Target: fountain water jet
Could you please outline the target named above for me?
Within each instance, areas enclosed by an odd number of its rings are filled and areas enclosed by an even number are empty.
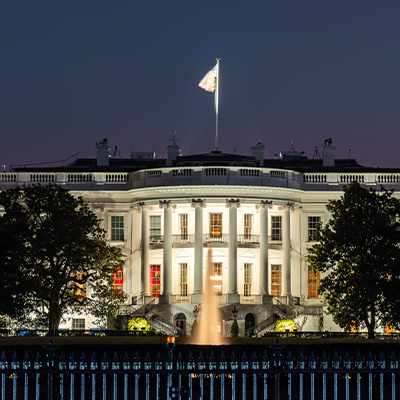
[[[221,282],[222,277],[217,277],[213,275],[212,252],[210,247],[208,253],[208,258],[206,266],[206,274],[205,285],[202,304],[199,313],[200,315],[196,333],[193,342],[196,344],[207,344],[216,345],[227,344],[223,336],[222,327],[222,322],[219,317],[219,310],[217,306],[215,285],[221,285],[222,281]]]

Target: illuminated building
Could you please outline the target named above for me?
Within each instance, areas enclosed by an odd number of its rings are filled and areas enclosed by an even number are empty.
[[[129,294],[129,306],[121,314],[158,314],[152,322],[155,328],[167,330],[177,326],[189,332],[194,320],[193,310],[202,300],[208,249],[212,248],[213,283],[216,293],[223,333],[229,336],[233,305],[237,305],[240,336],[254,333],[254,327],[259,334],[270,328],[276,318],[293,317],[293,310],[301,308],[302,318],[307,317],[303,330],[338,330],[330,317],[323,314],[324,305],[318,295],[319,275],[310,271],[307,262],[308,248],[313,245],[312,234],[318,223],[325,223],[330,219],[326,207],[329,200],[342,196],[342,186],[355,180],[365,186],[379,189],[382,183],[387,189],[399,189],[400,170],[391,170],[362,167],[353,159],[335,159],[335,148],[328,139],[322,149],[322,158],[308,159],[305,154],[292,151],[282,154],[282,158],[264,159],[264,146],[259,143],[251,149],[252,155],[225,154],[216,150],[206,154],[182,156],[174,138],[167,149],[168,159],[160,159],[150,152],[132,152],[130,159],[110,158],[107,140],[97,144],[97,157],[93,159],[78,159],[66,167],[16,168],[11,172],[0,173],[0,190],[24,184],[53,182],[83,197],[100,219],[110,245],[121,247],[125,261],[123,271],[119,271],[116,284]],[[120,319],[122,328],[127,317],[122,315]]]

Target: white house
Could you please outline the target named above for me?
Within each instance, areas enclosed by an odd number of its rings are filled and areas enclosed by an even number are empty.
[[[102,221],[109,243],[122,249],[125,263],[119,282],[129,295],[129,305],[121,310],[121,318],[115,325],[117,330],[123,326],[125,316],[136,314],[157,315],[154,323],[165,329],[174,326],[181,328],[180,334],[189,333],[194,319],[194,309],[201,303],[206,280],[206,264],[210,262],[215,293],[219,308],[220,329],[227,335],[233,319],[232,306],[236,306],[240,335],[261,334],[279,317],[297,315],[297,323],[304,323],[303,330],[339,330],[328,316],[323,315],[324,304],[317,292],[320,277],[309,269],[307,257],[313,231],[319,222],[327,223],[329,216],[326,207],[329,200],[339,198],[342,193],[342,186],[356,180],[366,187],[394,189],[398,196],[400,188],[400,169],[365,168],[352,159],[335,159],[335,148],[330,140],[325,141],[321,159],[308,159],[305,154],[292,151],[281,154],[281,158],[263,159],[264,146],[259,143],[251,149],[253,155],[226,154],[216,150],[206,154],[182,156],[174,139],[168,149],[168,159],[159,159],[151,152],[132,152],[130,159],[110,158],[107,140],[96,144],[97,154],[96,159],[78,159],[66,167],[16,168],[12,171],[0,173],[0,190],[24,184],[53,182],[83,197]],[[91,327],[89,319],[81,317],[73,321],[73,327]]]

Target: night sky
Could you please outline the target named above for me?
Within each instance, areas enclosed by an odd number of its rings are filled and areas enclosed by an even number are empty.
[[[312,159],[316,145],[320,148],[326,138],[332,138],[337,158],[354,158],[363,166],[400,167],[400,4],[399,0],[359,1],[245,0],[213,1],[151,1],[117,0],[19,1],[2,1],[0,8],[0,163],[7,166],[65,159],[78,152],[80,157],[96,157],[95,142],[107,137],[112,153],[116,144],[123,159],[129,157],[131,151],[155,151],[157,156],[165,157],[171,130],[175,128],[183,154],[203,153],[214,149],[215,122],[214,96],[196,86],[215,63],[215,57],[220,58],[219,147],[224,152],[251,155],[250,147],[261,141],[265,143],[265,159],[290,148],[292,139],[296,151],[304,151]]]

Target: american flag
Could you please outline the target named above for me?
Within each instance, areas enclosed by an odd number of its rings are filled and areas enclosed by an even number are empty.
[[[214,92],[216,87],[216,75],[217,65],[215,65],[204,77],[198,85],[201,88],[209,92]]]

